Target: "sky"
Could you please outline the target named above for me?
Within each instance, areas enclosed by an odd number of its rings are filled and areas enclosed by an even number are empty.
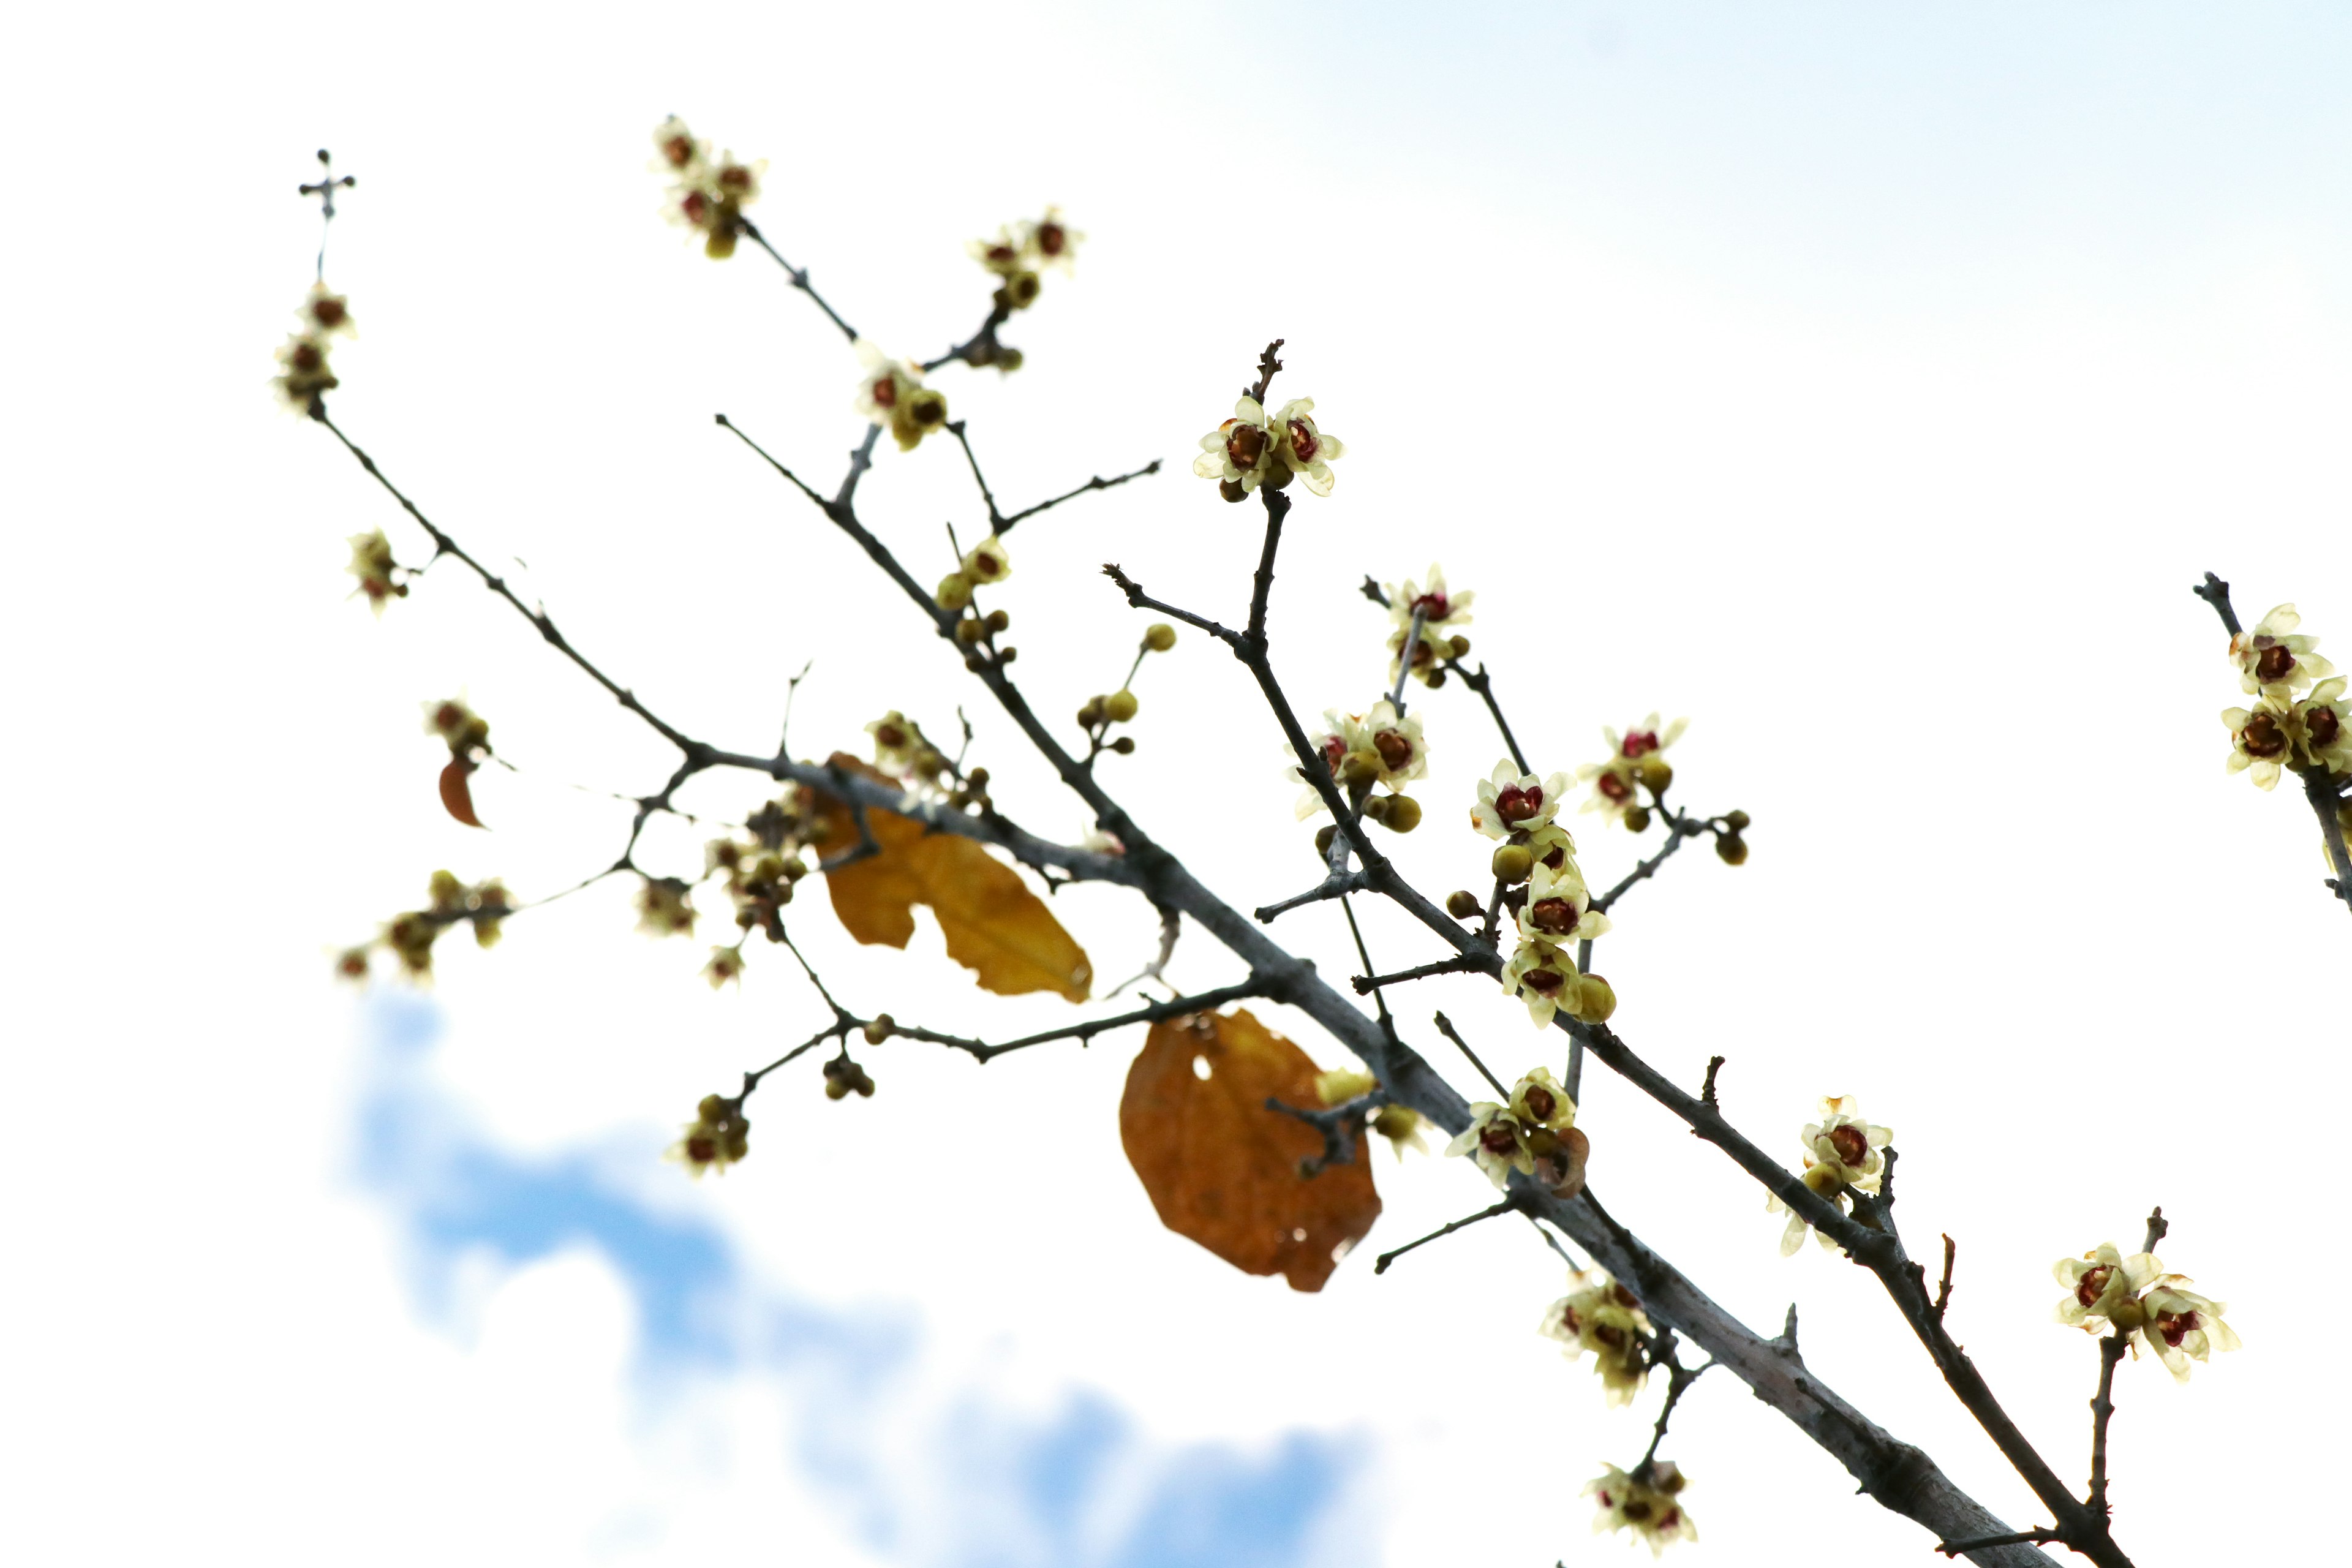
[[[1649,1436],[1655,1394],[1626,1411],[1532,1331],[1564,1271],[1535,1238],[1504,1225],[1433,1245],[1376,1279],[1361,1256],[1320,1294],[1240,1275],[1158,1225],[1118,1142],[1115,1110],[1134,1037],[984,1068],[896,1041],[869,1054],[872,1101],[826,1101],[813,1071],[753,1101],[754,1153],[726,1178],[690,1183],[657,1157],[701,1097],[824,1021],[790,967],[757,950],[740,992],[696,977],[708,942],[653,942],[607,884],[512,921],[494,952],[450,952],[426,994],[336,984],[331,953],[419,899],[426,877],[500,875],[526,897],[607,864],[672,759],[506,610],[437,569],[380,622],[347,595],[346,536],[383,526],[405,559],[415,532],[323,434],[273,405],[268,380],[319,243],[296,186],[327,146],[358,179],[331,234],[327,277],[352,297],[337,418],[421,504],[684,730],[754,752],[772,743],[795,673],[796,752],[859,745],[885,709],[947,731],[961,702],[998,800],[1034,830],[1076,841],[1090,825],[866,566],[710,418],[829,479],[863,426],[849,407],[857,363],[761,257],[705,261],[660,216],[648,132],[667,113],[769,167],[761,227],[862,332],[898,353],[931,354],[985,309],[964,243],[1055,201],[1088,237],[1009,336],[1020,373],[937,378],[1009,501],[1165,458],[1166,470],[1025,523],[1011,541],[1013,640],[1050,716],[1117,681],[1139,626],[1097,569],[1118,560],[1156,594],[1230,620],[1245,605],[1257,538],[1184,470],[1279,335],[1283,377],[1345,439],[1329,499],[1301,498],[1276,595],[1275,658],[1298,708],[1361,707],[1384,667],[1381,615],[1354,594],[1442,563],[1476,591],[1471,633],[1539,767],[1597,758],[1601,726],[1688,715],[1674,756],[1689,803],[1749,812],[1752,856],[1737,870],[1694,850],[1626,901],[1599,963],[1635,1050],[1693,1084],[1711,1055],[1728,1112],[1767,1149],[1798,1159],[1818,1096],[1856,1094],[1904,1150],[1904,1207],[1916,1238],[1958,1241],[1957,1333],[2027,1433],[2073,1478],[2084,1469],[2092,1348],[2051,1322],[2051,1259],[2136,1237],[2164,1205],[2168,1264],[2229,1305],[2245,1343],[2181,1388],[2145,1360],[2122,1370],[2115,1444],[2116,1534],[2140,1562],[2244,1553],[2246,1488],[2225,1479],[2352,1459],[2332,1422],[2352,1384],[2309,1316],[2348,1282],[2325,1239],[2333,1163],[2324,1106],[2346,1089],[2344,921],[2301,802],[2225,774],[2219,712],[2240,700],[2212,615],[2188,594],[2220,572],[2250,617],[2289,600],[2327,651],[2351,647],[2352,18],[2329,5],[61,7],[18,24],[0,79],[16,241],[1,253],[0,460],[15,564],[0,620],[24,721],[1,775],[14,822],[0,1300],[0,1543],[100,1561],[748,1562],[892,1568],[1638,1560],[1577,1493]],[[1579,1118],[1611,1209],[1749,1324],[1800,1304],[1809,1362],[1833,1386],[2020,1527],[2042,1521],[1866,1279],[1814,1248],[1777,1256],[1780,1224],[1745,1177],[1604,1074]],[[1250,908],[1306,886],[1278,735],[1240,673],[1198,637],[1139,677],[1138,747],[1115,792],[1233,903]],[[1927,1562],[1932,1542],[1853,1486],[1777,1415],[1712,1374],[1676,1414],[1696,1560]],[[978,994],[928,925],[906,953],[856,948],[813,901],[794,925],[849,1005],[1003,1038],[1074,1016],[1055,998]],[[1459,690],[1426,694],[1433,775],[1397,858],[1439,892],[1475,880],[1486,847],[1454,824],[1500,747]],[[977,508],[958,458],[884,452],[860,505],[895,550],[944,572]],[[1490,984],[1425,982],[1398,1009],[1409,1039],[1473,1089],[1424,1020],[1443,1007],[1499,1071],[1558,1048]],[[463,689],[520,771],[478,782],[486,833],[443,817],[417,704]],[[1392,1246],[1491,1200],[1461,1163],[1381,1155],[1372,1246]],[[1101,888],[1055,907],[1106,973],[1149,956],[1153,922]],[[1328,975],[1353,964],[1344,926],[1318,910],[1275,928]],[[1436,956],[1402,918],[1366,909],[1365,934],[1383,967]],[[691,874],[706,834],[656,822],[647,863]],[[1613,881],[1641,846],[1585,818],[1582,859]],[[1171,974],[1189,988],[1235,978],[1199,931]],[[698,780],[687,809],[740,818],[757,792]],[[2259,1527],[2282,1557],[2328,1527],[2305,1509]],[[1339,1055],[1297,1014],[1265,1015],[1326,1067]]]

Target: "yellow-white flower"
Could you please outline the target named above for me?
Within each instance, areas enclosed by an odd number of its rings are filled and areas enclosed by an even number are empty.
[[[887,426],[901,450],[912,450],[927,434],[944,426],[948,415],[945,395],[922,384],[922,371],[909,363],[891,358],[869,341],[860,338],[855,345],[865,372],[854,406],[868,422]]]
[[[1377,766],[1379,782],[1393,786],[1424,776],[1427,771],[1422,719],[1417,715],[1399,716],[1393,704],[1384,698],[1375,703],[1370,714],[1360,721],[1360,731],[1366,742],[1368,753]]]
[[[2294,604],[2275,605],[2255,626],[2232,636],[2229,655],[2240,671],[2242,689],[2249,694],[2263,692],[2290,697],[2334,672],[2332,664],[2314,653],[2318,638],[2294,634],[2301,621]]]
[[[380,529],[348,537],[352,553],[346,570],[358,582],[353,593],[366,597],[373,613],[380,616],[391,598],[407,596],[409,585],[395,579],[394,573],[399,569],[389,542]]]
[[[350,312],[347,298],[334,293],[321,280],[314,283],[301,308],[301,318],[310,331],[321,336],[340,335],[356,337],[356,328]]]
[[[1429,582],[1425,588],[1412,579],[1384,585],[1392,627],[1387,642],[1392,656],[1388,678],[1393,682],[1402,672],[1408,658],[1415,674],[1426,683],[1448,657],[1454,657],[1452,629],[1471,623],[1469,607],[1475,595],[1471,590],[1450,594],[1439,564],[1433,563],[1428,571]],[[1409,651],[1405,646],[1416,611],[1422,616],[1421,637]]]
[[[1591,783],[1591,792],[1581,809],[1601,812],[1622,825],[1639,805],[1635,793],[1636,783],[1650,784],[1654,791],[1663,790],[1673,775],[1660,754],[1684,732],[1688,721],[1682,718],[1662,727],[1655,712],[1621,736],[1612,727],[1601,731],[1612,752],[1604,763],[1580,764],[1576,772],[1579,781]]]
[[[2245,772],[2256,786],[2266,791],[2274,788],[2285,768],[2294,765],[2294,754],[2300,730],[2293,704],[2284,698],[2266,691],[2256,698],[2253,709],[2233,708],[2223,710],[2221,720],[2231,734],[2231,750],[2224,766],[2231,773]]]
[[[688,886],[678,879],[644,877],[636,899],[639,916],[638,930],[654,936],[691,935],[697,917]]]
[[[666,1152],[666,1158],[684,1165],[697,1180],[709,1170],[722,1173],[730,1165],[747,1157],[749,1120],[741,1115],[740,1104],[714,1095],[706,1097],[698,1105],[697,1120],[686,1125],[681,1138]]]
[[[1885,1164],[1881,1152],[1892,1142],[1891,1129],[1868,1123],[1861,1118],[1855,1096],[1823,1097],[1821,1102],[1822,1122],[1806,1124],[1802,1136],[1808,1151],[1808,1163],[1835,1167],[1841,1181],[1861,1191],[1876,1193]]]
[[[1009,555],[996,534],[991,533],[965,553],[961,562],[960,570],[975,586],[999,584],[1009,578],[1011,568]]]
[[[1549,1026],[1557,1011],[1568,1011],[1572,1017],[1580,1015],[1581,977],[1573,956],[1551,942],[1533,938],[1522,940],[1500,975],[1503,988],[1527,1004],[1536,1026]]]
[[[1653,1331],[1634,1295],[1597,1268],[1570,1274],[1570,1293],[1548,1307],[1538,1331],[1564,1343],[1564,1355],[1573,1363],[1591,1352],[1604,1384],[1606,1405],[1613,1408],[1630,1403],[1644,1384],[1648,1368],[1647,1342]]]
[[[2241,1347],[2241,1340],[2221,1318],[2226,1305],[2179,1288],[2189,1283],[2185,1276],[2165,1275],[2142,1297],[2139,1305],[2147,1316],[2141,1332],[2149,1349],[2158,1356],[2178,1382],[2189,1381],[2190,1360],[2207,1361],[2210,1351],[2232,1351]]]
[[[653,138],[658,155],[652,165],[656,171],[684,179],[708,161],[708,145],[694,137],[686,122],[677,116],[671,116],[654,130]]]
[[[2319,767],[2333,774],[2352,773],[2352,723],[2347,723],[2347,679],[2339,676],[2318,682],[2308,696],[2294,704],[2291,716],[2300,754],[2308,765]]]
[[[1601,1506],[1593,1526],[1596,1533],[1629,1529],[1659,1557],[1670,1542],[1697,1540],[1696,1530],[1677,1499],[1686,1483],[1675,1467],[1668,1461],[1653,1460],[1632,1476],[1612,1465],[1583,1490]]]
[[[1527,884],[1527,896],[1516,917],[1523,940],[1561,944],[1595,939],[1612,928],[1607,916],[1591,909],[1589,892],[1573,860],[1563,856],[1559,871],[1538,860]]]
[[[1504,1188],[1512,1171],[1533,1174],[1535,1160],[1528,1146],[1528,1130],[1505,1106],[1493,1102],[1472,1102],[1473,1121],[1449,1143],[1444,1152],[1447,1156],[1470,1154],[1497,1189]]]
[[[1492,839],[1507,839],[1514,832],[1534,833],[1552,824],[1570,783],[1566,773],[1555,773],[1541,780],[1531,774],[1521,774],[1507,759],[1499,761],[1487,779],[1479,782],[1469,819],[1475,829]]]
[[[913,768],[915,755],[927,745],[919,727],[898,710],[891,710],[881,718],[867,724],[864,729],[874,740],[876,766],[883,772],[902,776]]]
[[[1199,439],[1202,450],[1192,465],[1196,476],[1221,480],[1230,500],[1256,489],[1276,467],[1281,437],[1273,428],[1262,405],[1255,399],[1245,395],[1234,405],[1234,416]]]
[[[1339,438],[1320,431],[1311,416],[1315,405],[1311,398],[1298,398],[1286,404],[1275,418],[1275,431],[1278,438],[1278,456],[1286,468],[1299,478],[1310,492],[1321,497],[1331,493],[1335,478],[1328,465],[1344,455],[1344,445]],[[1271,479],[1277,488],[1287,482],[1287,478],[1275,476]]]
[[[2125,1257],[2113,1243],[2105,1243],[2077,1258],[2061,1258],[2053,1267],[2053,1277],[2068,1292],[2056,1305],[2053,1315],[2058,1322],[2095,1333],[2120,1320],[2135,1327],[2142,1315],[2137,1308],[2137,1297],[2161,1274],[2161,1265],[2152,1254],[2144,1252]]]
[[[1057,206],[1048,205],[1042,218],[1021,225],[1022,249],[1040,267],[1056,267],[1068,275],[1074,273],[1076,250],[1086,238],[1086,233],[1068,227]]]

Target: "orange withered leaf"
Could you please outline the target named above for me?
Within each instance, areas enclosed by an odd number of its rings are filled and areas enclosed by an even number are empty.
[[[949,957],[972,970],[981,987],[1003,994],[1055,990],[1075,1003],[1087,999],[1093,972],[1086,953],[1013,868],[997,860],[980,843],[956,835],[927,832],[920,822],[887,810],[870,809],[865,814],[878,851],[825,873],[835,911],[850,935],[862,943],[904,947],[915,930],[912,907],[928,905],[940,926]],[[848,805],[835,796],[819,795],[814,802],[827,829],[820,847],[827,859],[847,853],[860,842]],[[881,777],[845,753],[835,753],[830,763],[870,777]]]
[[[477,816],[470,796],[469,776],[478,764],[454,757],[444,768],[439,776],[439,793],[442,803],[451,816],[462,824],[478,828],[484,826]]]
[[[1300,1107],[1318,1107],[1315,1063],[1297,1046],[1239,1009],[1224,1015],[1197,1015],[1156,1025],[1129,1072],[1119,1111],[1124,1150],[1164,1224],[1248,1273],[1282,1274],[1295,1290],[1319,1291],[1342,1253],[1367,1235],[1381,1208],[1360,1131],[1353,1163],[1328,1164],[1312,1178],[1300,1175],[1298,1163],[1325,1150],[1319,1131],[1265,1106],[1268,1096]]]

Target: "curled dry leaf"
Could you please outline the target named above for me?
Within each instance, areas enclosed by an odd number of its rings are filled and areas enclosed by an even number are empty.
[[[1055,990],[1075,1003],[1087,999],[1093,972],[1087,955],[1013,868],[997,860],[978,842],[950,834],[928,832],[919,822],[887,810],[870,809],[865,815],[877,850],[825,873],[833,907],[846,931],[859,942],[904,948],[914,930],[912,905],[928,905],[940,924],[949,956],[974,972],[981,987],[1003,994]],[[846,853],[860,843],[856,822],[845,801],[820,794],[814,802],[826,826],[820,848],[828,858]],[[845,753],[835,753],[830,764],[870,777],[882,777]]]
[[[1381,1209],[1359,1129],[1353,1162],[1328,1164],[1311,1179],[1299,1174],[1300,1159],[1323,1152],[1324,1139],[1315,1128],[1265,1107],[1269,1096],[1291,1105],[1318,1106],[1316,1065],[1297,1046],[1240,1010],[1158,1023],[1129,1072],[1119,1111],[1124,1150],[1164,1224],[1248,1273],[1283,1275],[1295,1290],[1319,1290],[1346,1250],[1365,1237]]]
[[[465,759],[454,758],[444,768],[439,776],[439,793],[442,803],[450,816],[461,824],[479,828],[484,826],[477,816],[470,796],[469,778],[478,764]]]

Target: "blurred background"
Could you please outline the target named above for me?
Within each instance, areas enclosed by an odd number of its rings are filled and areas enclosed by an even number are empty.
[[[2145,1564],[2245,1553],[2287,1560],[2332,1537],[2295,1484],[2350,1458],[2338,1422],[2348,1375],[2311,1319],[2346,1284],[2315,1110],[2344,1093],[2347,941],[2307,810],[2225,774],[2219,711],[2240,700],[2213,615],[2188,593],[2211,569],[2250,619],[2297,601],[2328,652],[2351,651],[2352,24],[2339,6],[1500,5],[53,7],[13,25],[1,380],[11,568],[0,581],[18,716],[0,1297],[0,1531],[11,1556],[104,1562],[234,1553],[258,1563],[708,1561],[963,1566],[1619,1562],[1638,1550],[1589,1531],[1578,1489],[1643,1451],[1655,1394],[1604,1410],[1596,1380],[1532,1332],[1564,1271],[1522,1226],[1492,1226],[1418,1252],[1379,1279],[1350,1258],[1319,1296],[1241,1275],[1159,1225],[1118,1145],[1116,1106],[1134,1033],[981,1068],[902,1041],[866,1053],[871,1101],[827,1102],[812,1067],[758,1096],[752,1158],[722,1180],[689,1183],[657,1159],[697,1100],[824,1021],[773,949],[714,994],[696,978],[709,942],[635,935],[627,887],[612,882],[514,921],[497,951],[445,943],[430,990],[337,984],[331,954],[415,904],[434,869],[503,878],[525,898],[606,865],[673,759],[499,605],[437,570],[379,622],[348,591],[345,536],[381,526],[404,560],[422,539],[325,434],[275,405],[272,354],[311,278],[316,205],[294,189],[328,146],[356,177],[326,275],[361,330],[337,353],[336,416],[388,473],[658,712],[713,741],[772,744],[789,680],[796,751],[859,747],[886,708],[950,733],[960,702],[1006,809],[1074,842],[1090,825],[869,565],[715,426],[721,412],[828,484],[860,433],[857,361],[810,305],[751,250],[706,261],[660,215],[650,130],[667,113],[770,170],[754,218],[861,331],[926,357],[961,341],[990,284],[964,246],[1051,201],[1087,237],[1075,272],[1008,328],[1020,373],[938,376],[1009,506],[1159,458],[1160,476],[1055,510],[1011,539],[1013,637],[1042,711],[1061,716],[1123,670],[1144,620],[1097,575],[1107,559],[1196,608],[1244,613],[1255,510],[1226,509],[1185,466],[1278,334],[1295,395],[1349,445],[1335,494],[1300,497],[1273,623],[1278,668],[1303,711],[1367,704],[1385,668],[1381,615],[1355,593],[1434,561],[1479,598],[1469,632],[1543,770],[1602,755],[1601,726],[1654,710],[1693,724],[1675,750],[1686,803],[1755,820],[1745,867],[1692,849],[1620,909],[1598,962],[1636,1048],[1695,1085],[1710,1055],[1748,1131],[1791,1161],[1820,1095],[1895,1128],[1916,1250],[1958,1239],[1957,1334],[2063,1475],[2085,1470],[2090,1342],[2051,1323],[2051,1260],[2173,1220],[2167,1263],[2228,1303],[2246,1348],[2176,1387],[2152,1361],[2119,1373],[2117,1537]],[[1809,1246],[1784,1260],[1761,1194],[1604,1072],[1587,1080],[1594,1186],[1615,1212],[1752,1325],[1799,1304],[1813,1368],[2021,1529],[2043,1521],[1879,1291]],[[1192,636],[1139,678],[1139,752],[1105,763],[1116,789],[1228,900],[1247,909],[1312,879],[1276,733],[1240,670]],[[1727,1377],[1684,1405],[1664,1450],[1690,1476],[1697,1561],[1928,1563],[1931,1545]],[[908,954],[856,949],[819,899],[793,928],[852,1007],[1001,1038],[1074,1016],[976,993],[925,920]],[[1428,694],[1429,817],[1400,861],[1431,890],[1476,883],[1487,847],[1457,824],[1499,754],[1483,711],[1458,688]],[[860,496],[920,575],[981,516],[951,446],[884,452]],[[1431,1009],[1443,1006],[1506,1074],[1559,1054],[1491,984],[1455,977],[1399,997],[1407,1035],[1467,1089]],[[471,831],[436,795],[418,704],[464,690],[521,772],[483,773]],[[1378,1154],[1387,1211],[1368,1244],[1392,1246],[1490,1200],[1464,1163]],[[1150,919],[1101,889],[1061,896],[1104,977],[1149,956]],[[1329,910],[1276,930],[1331,974],[1354,960]],[[1376,961],[1437,956],[1412,926],[1367,909]],[[1583,819],[1590,874],[1613,880],[1643,846]],[[1192,989],[1237,973],[1199,932],[1170,973]],[[647,863],[692,875],[701,836],[658,822]],[[751,782],[698,779],[681,804],[740,818]],[[1327,1067],[1340,1058],[1300,1017],[1268,1010]]]

